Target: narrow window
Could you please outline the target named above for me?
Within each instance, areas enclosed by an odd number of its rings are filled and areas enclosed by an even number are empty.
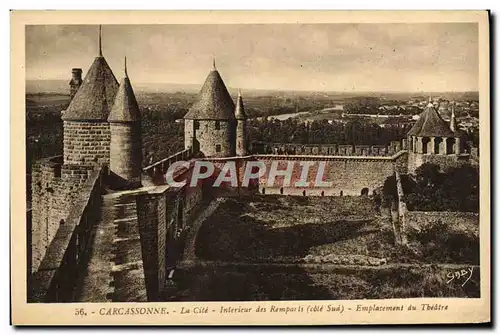
[[[218,144],[216,146],[216,151],[217,153],[221,152],[221,146],[222,145]]]
[[[220,130],[220,121],[215,121],[215,130]]]
[[[199,130],[200,125],[198,120],[195,120],[194,123],[194,128],[195,130]]]

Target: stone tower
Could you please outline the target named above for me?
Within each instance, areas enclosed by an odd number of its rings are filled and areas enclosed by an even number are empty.
[[[454,104],[452,104],[452,108],[450,122],[450,130],[454,132],[457,132],[458,130],[458,126],[457,126],[455,113]]]
[[[121,188],[133,188],[141,186],[142,143],[141,138],[141,116],[137,101],[127,73],[127,66],[125,57],[124,77],[121,81],[114,103],[108,118],[111,139],[110,144],[110,168],[111,176],[115,185]]]
[[[78,68],[73,68],[72,71],[72,78],[69,84],[70,86],[70,99],[72,100],[76,93],[78,89],[81,85],[83,81],[82,80],[82,69]]]
[[[241,93],[239,90],[237,100],[235,113],[235,117],[237,121],[236,136],[236,155],[241,156],[245,156],[248,154],[247,147],[247,134],[246,115],[244,109],[243,101],[242,98]]]
[[[109,152],[110,140],[109,125],[107,121],[110,109],[114,101],[118,88],[118,83],[114,75],[102,54],[101,41],[101,28],[99,28],[99,52],[93,63],[87,73],[83,82],[70,103],[69,106],[62,116],[64,132],[63,149],[64,164],[90,165],[95,164],[109,163]]]
[[[407,139],[409,156],[408,163],[408,169],[409,173],[413,173],[420,166],[425,163],[431,163],[439,165],[443,168],[454,165],[457,161],[458,156],[464,152],[459,133],[451,130],[447,123],[443,120],[430,101],[417,121],[407,134]]]
[[[234,114],[235,106],[220,75],[215,66],[214,60],[213,68],[202,87],[197,99],[184,117],[185,123],[185,149],[192,147],[194,151],[199,151],[206,157],[228,157],[235,156],[235,147],[236,119]]]

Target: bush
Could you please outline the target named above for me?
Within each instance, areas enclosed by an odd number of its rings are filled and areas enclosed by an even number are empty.
[[[444,172],[440,172],[438,166],[427,163],[416,169],[415,183],[408,188],[405,199],[409,210],[428,211],[449,211],[478,212],[479,208],[479,172],[477,167],[466,165],[449,169]]]

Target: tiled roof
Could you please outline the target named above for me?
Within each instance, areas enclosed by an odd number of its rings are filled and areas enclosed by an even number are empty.
[[[241,119],[239,120],[246,119],[246,115],[244,109],[243,101],[242,100],[241,94],[239,91],[236,106],[235,115],[236,119]]]
[[[427,137],[453,137],[454,133],[450,129],[447,123],[443,120],[439,114],[434,108],[432,104],[428,104],[424,111],[421,114],[417,121],[407,134],[412,136]]]
[[[197,101],[193,104],[184,118],[187,119],[216,120],[228,120],[235,119],[234,113],[235,105],[218,71],[214,69],[209,74],[198,96]]]
[[[118,92],[116,95],[113,106],[109,115],[108,120],[110,122],[135,122],[141,120],[141,116],[139,107],[132,87],[129,79],[127,75],[121,80]]]
[[[118,89],[118,83],[114,75],[104,57],[98,55],[95,59],[80,87],[62,117],[63,120],[90,121],[106,121]]]

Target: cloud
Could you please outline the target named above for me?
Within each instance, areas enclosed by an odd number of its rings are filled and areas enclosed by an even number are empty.
[[[124,54],[129,58],[129,71],[134,81],[151,82],[202,83],[211,67],[212,58],[216,56],[218,67],[229,86],[247,88],[327,90],[441,90],[445,89],[464,90],[478,90],[478,28],[476,24],[463,23],[419,24],[349,24],[199,25],[143,25],[137,26],[115,25],[103,26],[103,48],[104,54],[115,73],[120,71]],[[81,67],[85,70],[91,63],[97,52],[97,26],[28,26],[26,32],[26,64],[27,78],[67,79],[72,67]]]

